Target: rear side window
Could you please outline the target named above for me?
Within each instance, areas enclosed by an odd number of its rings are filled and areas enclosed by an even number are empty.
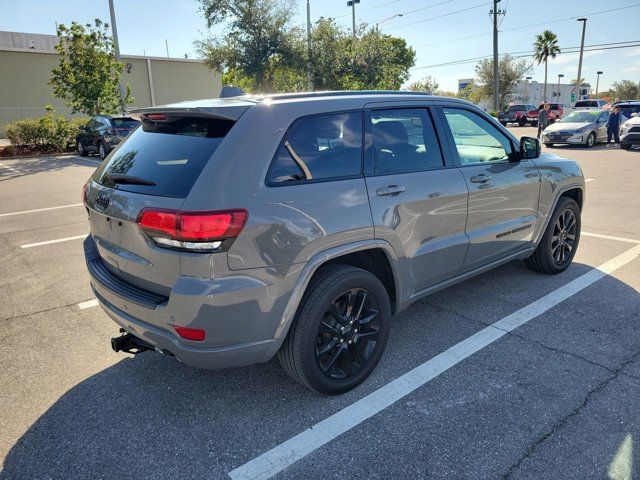
[[[158,122],[146,121],[138,128],[101,164],[92,177],[94,181],[105,186],[131,192],[170,197],[185,198],[202,170],[233,125],[232,121],[208,118],[170,117],[166,121]]]
[[[303,118],[294,123],[279,148],[269,170],[267,182],[271,184],[284,184],[289,182],[323,180],[357,176],[361,174],[362,154],[362,111],[323,115]]]
[[[396,173],[425,170],[442,167],[443,161],[431,120],[426,109],[398,109],[396,110],[380,110],[371,112],[371,118],[374,150],[373,159],[373,173]]]

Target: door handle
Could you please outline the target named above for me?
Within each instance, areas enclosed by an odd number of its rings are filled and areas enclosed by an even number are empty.
[[[473,183],[485,183],[491,180],[492,176],[484,174],[479,174],[481,175],[474,176],[469,179]]]
[[[376,190],[376,195],[381,196],[395,196],[405,191],[405,186],[390,185],[387,187]]]

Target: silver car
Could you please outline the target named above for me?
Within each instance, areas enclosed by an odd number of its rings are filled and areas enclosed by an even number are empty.
[[[589,148],[600,142],[606,142],[607,138],[607,121],[610,114],[610,110],[602,110],[595,109],[591,110],[576,110],[563,117],[562,119],[547,127],[543,132],[542,140],[547,147],[551,147],[555,144],[561,144],[582,145]]]
[[[540,152],[540,143],[534,138],[517,139],[494,119],[469,102],[408,92],[325,92],[193,101],[139,111],[142,125],[114,150],[87,181],[84,192],[91,233],[83,244],[92,287],[102,308],[122,330],[112,341],[113,350],[137,353],[153,349],[194,367],[220,368],[266,362],[276,355],[290,376],[310,389],[327,394],[343,393],[363,381],[379,362],[391,330],[392,317],[425,296],[510,261],[521,259],[535,271],[551,274],[562,272],[571,264],[578,245],[585,188],[582,172],[576,162]]]

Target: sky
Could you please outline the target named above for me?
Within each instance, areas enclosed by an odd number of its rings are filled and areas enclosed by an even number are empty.
[[[446,66],[440,64],[492,55],[492,25],[489,13],[492,1],[482,0],[361,0],[356,9],[357,21],[373,25],[397,14],[403,14],[384,23],[382,31],[405,39],[416,51],[416,65],[411,71],[410,82],[431,74],[444,90],[456,91],[458,79],[473,77],[476,61]],[[640,1],[626,0],[501,0],[498,7],[507,13],[500,18],[499,53],[515,52],[519,55],[528,55],[537,34],[548,28],[557,34],[560,47],[570,50],[580,46],[581,24],[571,17],[585,16],[588,20],[584,45],[600,49],[602,45],[633,41],[640,45]],[[196,57],[193,40],[205,38],[209,32],[196,0],[114,0],[121,52],[125,54],[166,56],[165,39],[172,57]],[[0,0],[0,30],[55,34],[55,23],[87,22],[97,17],[109,21],[108,0]],[[597,70],[605,72],[600,79],[600,91],[609,88],[614,81],[625,79],[640,81],[640,46],[586,52],[583,63],[583,78],[595,87]],[[322,16],[334,18],[346,28],[351,28],[351,8],[346,6],[346,0],[310,0],[312,22]],[[578,53],[562,53],[549,63],[548,82],[557,83],[559,73],[569,80],[577,77]],[[306,0],[292,0],[297,9],[293,22],[302,24],[306,23]],[[530,76],[541,83],[544,78],[544,67],[535,65]],[[222,27],[214,27],[211,32],[215,33]]]

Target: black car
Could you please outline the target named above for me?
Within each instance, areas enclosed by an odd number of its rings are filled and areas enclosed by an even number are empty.
[[[139,121],[127,116],[103,116],[93,116],[86,126],[81,127],[81,131],[76,138],[77,144],[77,151],[82,156],[86,156],[92,153],[98,153],[103,160],[115,146],[125,137],[141,123]]]

